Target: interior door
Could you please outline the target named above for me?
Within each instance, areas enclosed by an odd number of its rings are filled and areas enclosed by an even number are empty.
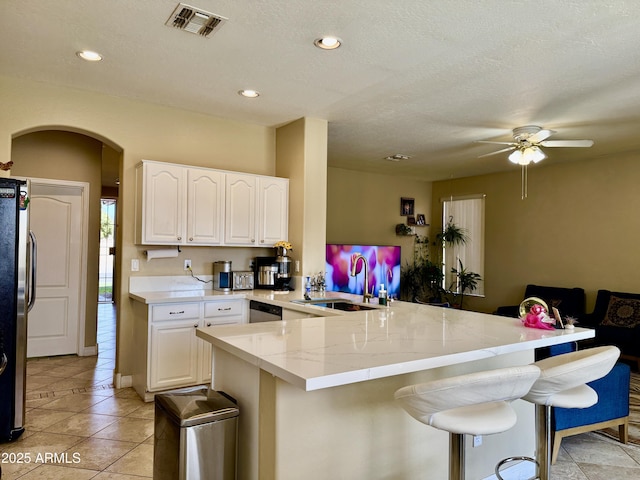
[[[84,320],[84,312],[81,312],[81,276],[83,231],[83,187],[60,184],[46,184],[31,182],[30,227],[37,239],[38,250],[37,259],[37,294],[35,303],[28,317],[27,357],[35,357],[78,353],[79,322]]]

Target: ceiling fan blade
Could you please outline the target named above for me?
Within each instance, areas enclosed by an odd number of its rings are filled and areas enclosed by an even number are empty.
[[[518,145],[514,142],[506,142],[488,141],[477,141],[474,143],[486,143],[491,144],[506,145],[510,145],[514,146]]]
[[[539,143],[540,146],[549,147],[591,147],[595,143],[591,140],[552,140],[548,141],[543,141]]]
[[[527,138],[527,141],[532,144],[537,144],[545,140],[556,132],[552,130],[544,129],[543,129]]]
[[[496,151],[478,156],[478,158],[480,158],[494,155],[506,152],[511,151],[516,149],[516,146],[512,146],[507,148],[506,148]]]

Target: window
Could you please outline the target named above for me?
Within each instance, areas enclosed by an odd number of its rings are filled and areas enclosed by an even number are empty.
[[[443,199],[443,224],[446,229],[447,223],[452,223],[461,228],[466,236],[466,242],[462,244],[444,244],[443,249],[444,287],[460,294],[453,269],[460,270],[460,261],[467,272],[474,272],[480,275],[482,280],[478,282],[477,287],[473,292],[465,291],[464,294],[484,295],[484,213],[485,195],[473,195],[472,196],[454,197]]]

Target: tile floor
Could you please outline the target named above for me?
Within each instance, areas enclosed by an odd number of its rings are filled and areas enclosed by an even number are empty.
[[[102,303],[99,307],[98,338],[100,355],[92,357],[63,356],[28,360],[27,372],[27,396],[26,431],[17,442],[0,444],[0,460],[6,460],[2,464],[2,479],[111,480],[139,480],[152,477],[153,463],[153,426],[154,404],[142,402],[132,388],[115,390],[112,385],[112,376],[115,363],[115,319],[113,305]],[[560,480],[640,480],[640,447],[630,445],[626,446],[595,433],[589,433],[564,439],[557,464],[552,467],[552,478]],[[31,463],[17,463],[18,458],[28,458]],[[46,454],[58,454],[56,459]]]
[[[112,383],[113,370],[115,365],[115,318],[113,305],[100,303],[98,329],[99,356],[89,357],[66,356],[32,359],[27,362],[26,431],[16,442],[0,444],[0,458],[2,462],[2,479],[111,480],[139,480],[153,477],[153,455],[154,403],[143,403],[132,388],[114,390]],[[57,459],[50,454],[58,454]]]

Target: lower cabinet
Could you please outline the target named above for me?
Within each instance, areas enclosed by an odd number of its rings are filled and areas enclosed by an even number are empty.
[[[138,394],[146,401],[153,400],[154,393],[169,389],[211,383],[211,345],[196,336],[196,327],[243,323],[244,299],[231,300],[145,305],[135,301],[134,310],[136,317],[134,331],[134,340],[136,345],[135,370],[133,377],[133,385]]]

